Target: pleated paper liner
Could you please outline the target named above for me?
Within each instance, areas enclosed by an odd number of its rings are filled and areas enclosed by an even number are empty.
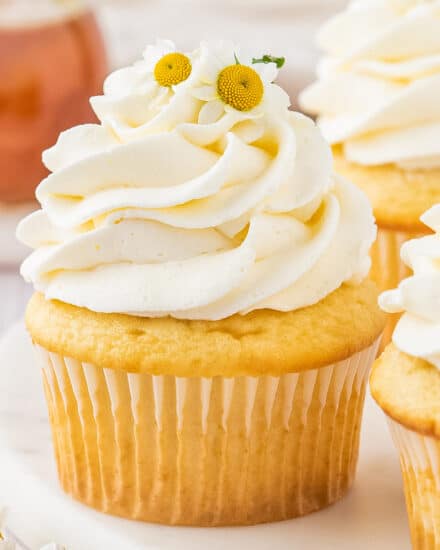
[[[415,550],[440,550],[440,440],[422,435],[408,429],[388,418],[393,439],[399,451],[402,472],[413,548]]]
[[[133,374],[86,364],[37,348],[43,367],[43,376],[53,434],[55,452],[61,486],[70,495],[88,505],[107,513],[145,521],[179,525],[244,525],[288,519],[318,510],[340,499],[352,484],[356,470],[361,420],[369,368],[377,353],[377,343],[346,360],[318,369],[276,377],[186,378]]]
[[[419,233],[390,230],[391,229],[378,228],[377,238],[371,249],[372,269],[371,267],[370,278],[375,281],[381,291],[396,288],[401,280],[409,276],[411,272],[403,262],[400,256],[400,249],[405,242],[411,239],[424,236]],[[384,331],[380,347],[381,352],[391,340],[392,334],[401,314],[392,314],[388,316],[388,321]]]

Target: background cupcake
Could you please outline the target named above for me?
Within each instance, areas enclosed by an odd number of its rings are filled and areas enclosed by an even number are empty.
[[[393,287],[409,273],[399,259],[399,248],[406,239],[427,232],[419,219],[423,212],[440,200],[440,115],[438,99],[440,91],[440,61],[439,2],[382,0],[373,2],[357,1],[351,2],[347,10],[331,19],[320,31],[318,39],[326,54],[318,69],[319,80],[303,92],[299,101],[307,112],[318,115],[318,121],[324,135],[334,148],[336,172],[346,176],[365,191],[372,203],[379,228],[377,241],[372,250],[372,276],[383,290]],[[398,316],[394,316],[390,322],[383,343],[388,340]]]
[[[393,438],[400,454],[413,547],[417,549],[431,549],[440,547],[440,341],[440,204],[432,208],[421,218],[436,234],[407,242],[402,249],[402,259],[415,274],[400,283],[399,288],[382,294],[380,301],[382,307],[390,313],[404,312],[393,333],[393,342],[376,362],[371,378],[371,388],[373,396],[388,416]]]
[[[284,519],[314,511],[340,498],[352,484],[356,466],[366,378],[384,324],[373,282],[363,280],[370,267],[368,250],[376,235],[369,201],[357,188],[331,173],[331,152],[312,121],[288,110],[289,98],[274,82],[283,59],[248,54],[228,43],[204,44],[192,54],[179,53],[171,42],[162,41],[146,50],[143,60],[108,77],[103,96],[91,99],[102,124],[77,127],[61,135],[56,145],[43,155],[52,174],[41,183],[36,194],[43,208],[23,221],[17,231],[20,239],[36,250],[22,265],[22,273],[38,290],[27,310],[27,325],[41,360],[61,487],[78,499],[105,512],[153,522],[199,525],[247,524]]]

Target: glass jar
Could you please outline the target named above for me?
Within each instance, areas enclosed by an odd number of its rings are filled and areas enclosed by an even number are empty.
[[[59,1],[55,10],[47,9],[49,2],[21,2],[0,1],[0,201],[7,202],[26,201],[34,196],[35,187],[48,173],[41,161],[42,151],[52,145],[61,131],[77,124],[94,121],[94,116],[89,103],[89,97],[100,93],[107,66],[103,40],[93,13],[85,8],[60,7]]]

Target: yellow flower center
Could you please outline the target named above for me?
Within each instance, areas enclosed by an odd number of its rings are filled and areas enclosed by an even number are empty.
[[[192,68],[191,63],[188,57],[181,53],[169,53],[161,58],[157,63],[154,69],[154,76],[159,85],[166,87],[174,86],[186,80],[190,76]]]
[[[248,66],[239,64],[226,66],[220,73],[217,82],[217,91],[219,96],[224,102],[239,111],[248,111],[259,105],[263,97],[264,89],[263,83],[259,75],[255,70]]]

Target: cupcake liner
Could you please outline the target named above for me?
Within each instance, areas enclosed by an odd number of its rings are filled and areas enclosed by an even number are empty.
[[[361,420],[368,371],[377,352],[378,342],[348,359],[322,368],[280,376],[189,378],[132,373],[102,368],[58,355],[36,346],[43,368],[43,377],[61,486],[65,491],[84,503],[108,513],[151,522],[186,525],[243,525],[287,519],[317,510],[341,498],[353,482],[357,461]]]
[[[372,265],[370,273],[370,278],[375,281],[381,291],[397,287],[400,281],[410,275],[410,271],[400,258],[400,250],[403,243],[411,239],[422,236],[420,233],[390,230],[378,227],[378,231],[377,238],[371,249],[371,255]],[[392,334],[401,314],[390,314],[383,334],[380,350],[381,352],[391,340]]]
[[[434,438],[422,435],[408,429],[388,418],[393,439],[400,453],[400,460],[403,478],[412,542],[414,550],[432,550],[440,548],[440,441]]]

